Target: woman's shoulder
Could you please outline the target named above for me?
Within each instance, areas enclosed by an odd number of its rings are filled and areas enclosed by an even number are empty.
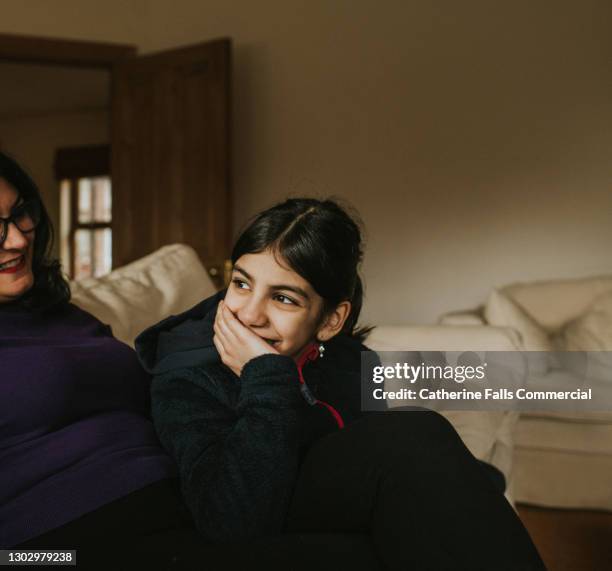
[[[91,313],[70,302],[66,302],[52,311],[47,313],[45,317],[49,322],[54,321],[62,323],[64,326],[76,330],[81,330],[83,334],[87,333],[96,335],[113,336],[112,330],[109,325],[104,323]]]
[[[91,314],[70,302],[64,302],[53,307],[42,311],[32,309],[20,303],[16,302],[0,306],[0,317],[4,316],[8,319],[12,320],[20,318],[33,322],[40,322],[48,324],[58,323],[67,324],[101,323],[98,319]]]
[[[41,339],[48,338],[58,343],[63,339],[79,340],[85,343],[92,338],[113,338],[111,328],[99,321],[96,317],[73,304],[66,302],[51,309],[40,311],[24,307],[15,306],[8,308],[0,307],[0,328],[4,336],[15,338],[23,336]]]

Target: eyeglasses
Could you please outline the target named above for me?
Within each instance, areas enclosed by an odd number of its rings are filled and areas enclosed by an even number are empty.
[[[0,217],[0,247],[3,245],[8,235],[9,224],[12,223],[23,233],[28,233],[33,231],[39,223],[41,218],[41,210],[39,204],[34,200],[29,202],[23,202],[15,207],[9,218],[4,218]]]

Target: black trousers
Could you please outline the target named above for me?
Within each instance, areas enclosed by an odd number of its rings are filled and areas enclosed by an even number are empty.
[[[525,570],[545,569],[541,559],[524,526],[504,496],[494,471],[490,471],[469,452],[450,423],[437,413],[416,409],[411,411],[379,413],[349,426],[344,431],[332,434],[313,447],[302,466],[288,519],[288,530],[367,533],[383,569],[398,570]]]
[[[214,545],[206,542],[195,530],[174,481],[164,481],[148,486],[29,542],[20,547],[77,548],[78,569],[126,569],[223,570],[253,568],[296,570],[352,569],[357,570],[539,570],[545,568],[527,532],[489,473],[468,451],[451,425],[441,415],[423,410],[374,414],[320,440],[308,453],[302,465],[283,534],[254,541]]]

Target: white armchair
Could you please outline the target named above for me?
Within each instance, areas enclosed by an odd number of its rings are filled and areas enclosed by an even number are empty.
[[[516,501],[549,507],[603,509],[612,511],[612,412],[574,414],[560,413],[522,413],[516,426],[514,453],[513,488]],[[612,350],[612,276],[600,276],[589,278],[517,283],[492,291],[486,303],[476,310],[449,313],[441,317],[440,324],[478,324],[492,330],[499,326],[510,327],[518,338],[520,349],[527,351],[581,350],[585,351]],[[555,379],[545,369],[538,372],[545,378]]]

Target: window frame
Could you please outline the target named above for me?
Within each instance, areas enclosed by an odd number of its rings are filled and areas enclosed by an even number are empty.
[[[69,260],[68,277],[75,280],[76,270],[76,234],[78,230],[87,230],[92,231],[91,253],[94,254],[93,231],[103,229],[111,229],[111,240],[114,227],[112,213],[110,222],[79,222],[79,179],[87,178],[109,177],[111,181],[111,202],[112,200],[112,182],[110,164],[110,145],[92,145],[78,147],[62,148],[57,150],[54,165],[55,175],[57,183],[60,187],[60,195],[62,191],[61,187],[64,182],[68,183],[70,221],[68,236],[68,252]],[[63,223],[60,219],[60,228]],[[113,266],[111,258],[111,271]]]

